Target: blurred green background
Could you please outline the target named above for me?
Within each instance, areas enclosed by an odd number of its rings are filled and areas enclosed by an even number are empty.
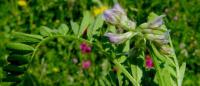
[[[187,63],[185,77],[183,82],[183,86],[200,86],[200,44],[199,46],[200,40],[200,0],[119,0],[120,5],[125,9],[130,19],[137,21],[137,25],[141,24],[141,23],[145,22],[147,17],[150,12],[154,12],[158,14],[165,14],[167,18],[164,18],[166,26],[171,30],[171,37],[173,41],[178,59],[180,63],[185,62]],[[80,22],[82,18],[83,12],[87,10],[90,11],[93,16],[96,16],[95,13],[97,10],[97,8],[105,7],[109,8],[113,6],[114,2],[117,2],[117,0],[0,0],[0,67],[4,66],[6,63],[6,57],[8,53],[5,49],[4,45],[9,41],[9,34],[13,31],[18,31],[28,33],[33,33],[37,34],[40,26],[47,26],[51,28],[56,28],[62,23],[69,25],[71,20],[75,21]],[[0,72],[0,78],[3,77],[3,72],[1,67]],[[53,61],[52,65],[58,63],[58,61]],[[52,54],[56,52],[55,50],[51,50]],[[62,65],[61,63],[57,65]]]

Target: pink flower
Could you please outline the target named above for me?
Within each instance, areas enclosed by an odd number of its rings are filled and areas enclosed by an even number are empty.
[[[83,54],[84,53],[90,53],[91,51],[91,47],[86,44],[87,43],[82,43],[80,46],[80,48]]]
[[[86,60],[82,62],[82,68],[84,69],[88,69],[91,65],[91,61],[90,60]]]
[[[146,59],[145,57],[146,62],[146,66],[148,69],[153,68],[154,64],[153,63],[152,57],[151,59],[150,55],[146,55]]]

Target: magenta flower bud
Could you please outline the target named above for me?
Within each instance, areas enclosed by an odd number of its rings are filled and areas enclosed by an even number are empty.
[[[82,62],[82,68],[84,69],[88,69],[91,65],[91,61],[90,60],[86,60]]]
[[[133,33],[134,32],[127,32],[123,34],[107,33],[106,32],[105,36],[109,37],[110,42],[118,44],[120,44],[132,37]]]
[[[84,53],[90,53],[91,51],[91,47],[86,44],[87,43],[82,43],[80,46],[80,48],[83,54]]]
[[[146,66],[145,64],[146,68],[150,69],[154,67],[153,61],[151,57],[149,56],[151,55],[146,55],[145,61],[146,59]]]

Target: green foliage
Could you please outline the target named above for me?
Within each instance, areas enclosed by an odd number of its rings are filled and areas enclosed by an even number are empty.
[[[160,53],[160,51],[156,45],[144,46],[150,44],[148,40],[140,39],[141,36],[135,36],[124,44],[114,45],[108,42],[108,39],[102,35],[106,32],[120,32],[117,27],[105,24],[101,15],[93,15],[94,8],[102,7],[103,6],[112,7],[117,0],[57,0],[26,0],[27,6],[21,6],[18,4],[18,0],[1,0],[0,3],[0,42],[0,85],[3,86],[15,85],[26,86],[56,86],[69,86],[73,85],[78,86],[80,85],[89,86],[97,85],[114,86],[118,85],[123,86],[132,85],[132,81],[138,85],[156,86],[157,84],[165,86],[167,81],[167,86],[180,85],[181,82],[183,86],[196,86],[200,85],[200,72],[199,67],[200,48],[199,44],[200,34],[199,36],[200,29],[199,22],[200,18],[199,13],[199,7],[200,5],[198,0],[191,1],[183,0],[179,1],[171,0],[166,1],[154,0],[149,0],[145,1],[141,0],[118,0],[127,13],[128,17],[132,20],[137,21],[137,26],[149,20],[147,17],[152,11],[158,14],[163,14],[167,15],[164,19],[166,26],[162,28],[167,28],[171,30],[172,42],[176,51],[177,61],[173,57],[167,58]],[[149,52],[155,63],[154,68],[150,69],[145,68],[145,55]],[[90,54],[83,54],[80,49],[80,44],[84,42],[93,48]],[[82,68],[82,62],[86,60],[91,60],[91,67],[86,70]],[[160,35],[161,31],[155,29],[154,31],[147,30],[143,33],[153,32],[156,34]],[[151,47],[152,53],[145,49]],[[77,59],[77,63],[74,63],[73,59]],[[146,26],[144,23],[141,28]]]

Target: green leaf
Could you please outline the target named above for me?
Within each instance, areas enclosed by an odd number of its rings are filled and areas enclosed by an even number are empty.
[[[116,29],[115,26],[111,25],[109,25],[107,30],[110,32],[115,33],[116,33]]]
[[[121,63],[125,62],[127,58],[126,56],[122,56],[116,60],[120,63]]]
[[[151,12],[148,17],[148,21],[152,21],[153,20],[157,17],[159,16],[155,13],[153,12]]]
[[[119,86],[123,86],[123,77],[121,73],[123,72],[119,71],[118,70],[117,75]]]
[[[168,83],[164,85],[167,86],[176,86],[174,83],[173,79],[172,81],[172,76],[171,78],[169,71],[168,73],[169,69],[165,68],[162,70],[161,69],[161,74],[165,82],[166,82]]]
[[[126,70],[124,66],[120,64],[117,60],[115,60],[113,61],[116,66],[118,66],[118,67],[127,78],[131,81],[133,85],[138,86],[139,86],[139,83],[136,82],[135,78],[132,77],[130,73]]]
[[[102,79],[99,79],[99,84],[102,86],[106,86]]]
[[[133,78],[135,78],[137,83],[141,83],[141,79],[143,74],[142,75],[142,71],[138,66],[134,65],[131,65],[131,70]]]
[[[95,22],[89,26],[87,33],[88,38],[91,39],[93,35],[97,33],[96,31],[101,27],[102,27],[104,21],[102,17],[102,15],[101,15],[97,16],[97,17],[95,21],[91,20],[91,22]]]
[[[130,49],[130,40],[127,40],[124,47],[123,52],[128,52]]]
[[[42,26],[40,29],[40,33],[41,35],[46,37],[47,36],[52,36],[52,30],[49,28],[45,26]]]
[[[74,33],[74,35],[78,36],[79,27],[78,23],[71,21],[70,22],[72,30]]]
[[[61,24],[58,29],[58,33],[62,35],[66,35],[69,30],[68,26],[65,24]]]
[[[165,86],[164,80],[163,79],[161,70],[162,70],[160,67],[160,63],[161,63],[158,59],[158,58],[157,54],[156,56],[154,52],[150,52],[150,54],[153,59],[154,65],[155,65],[156,73],[154,80],[159,86]],[[151,46],[152,47],[154,47],[152,43]],[[152,48],[151,50],[153,50]]]
[[[170,73],[173,77],[177,77],[176,72],[177,71],[173,68],[169,66],[167,66],[167,68]]]
[[[52,35],[52,31],[49,27],[43,26],[40,28],[40,34],[43,36],[51,36]]]
[[[157,58],[162,61],[165,61],[165,57],[162,55],[160,53],[154,45],[155,44],[151,44],[152,49]],[[166,56],[166,58],[167,58],[167,57]]]
[[[106,86],[111,86],[111,84],[109,80],[105,77],[102,77],[103,81],[105,82]]]
[[[87,10],[85,13],[84,11],[84,15],[80,26],[79,32],[79,36],[81,36],[87,28],[89,26],[90,22],[90,14]]]
[[[102,15],[99,15],[95,21],[94,25],[93,30],[94,31],[98,30],[101,26],[102,28],[102,26],[104,22],[103,17],[102,19]]]
[[[29,34],[20,32],[13,32],[13,38],[18,42],[24,43],[27,44],[34,44],[39,42],[44,38],[42,36],[38,35]]]
[[[180,72],[179,70],[180,74],[179,83],[182,83],[184,77],[186,65],[186,63],[183,63],[180,68]]]
[[[95,86],[99,86],[98,81],[99,80],[95,80]]]
[[[25,74],[24,79],[22,83],[22,86],[39,86],[39,83],[37,78],[32,74]]]

